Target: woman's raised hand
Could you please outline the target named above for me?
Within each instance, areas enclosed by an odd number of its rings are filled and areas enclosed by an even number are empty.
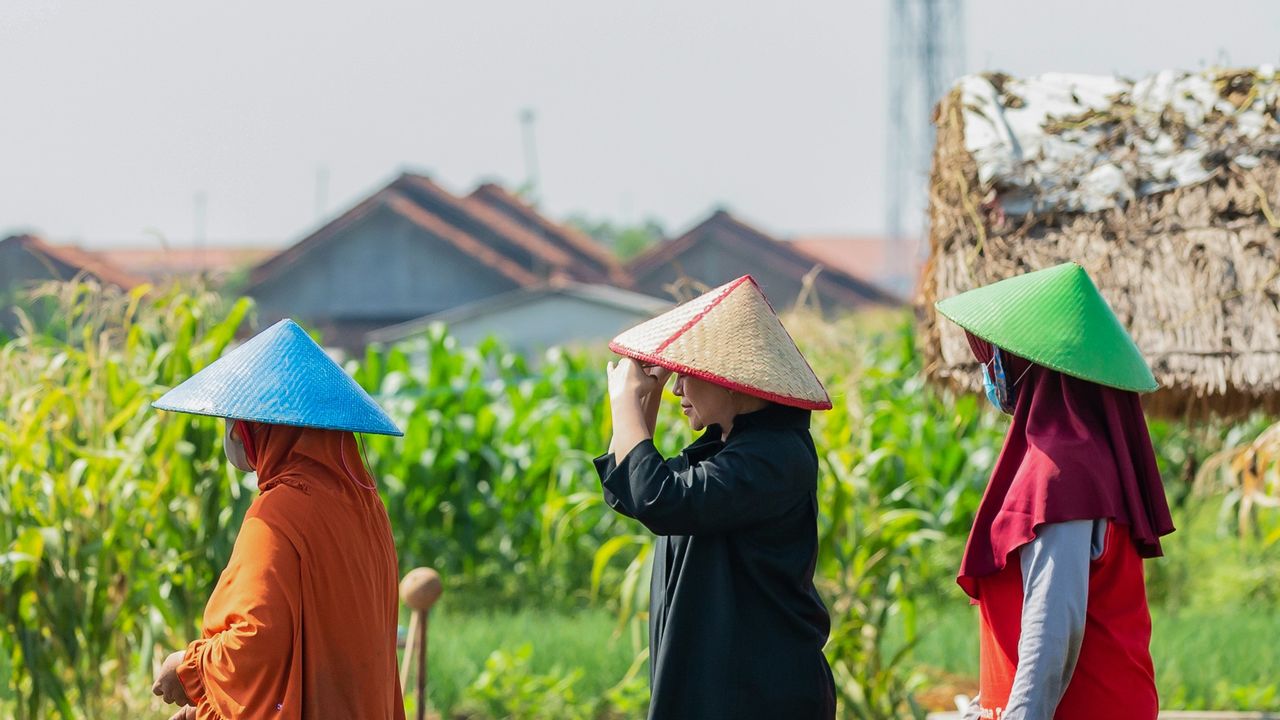
[[[660,366],[653,365],[642,367],[643,372],[651,376],[656,381],[643,401],[643,410],[646,428],[651,436],[656,432],[656,421],[662,399],[664,386],[673,372]]]
[[[655,365],[649,365],[642,368],[644,372],[654,378],[656,382],[656,389],[660,392],[673,373],[671,370]]]
[[[658,368],[644,368],[632,358],[623,358],[619,361],[608,363],[607,368],[608,385],[610,397],[615,407],[621,403],[634,403],[637,407],[642,406],[656,392],[660,392],[671,372]],[[663,371],[661,375],[653,371]]]
[[[671,373],[660,368],[644,368],[633,359],[624,358],[607,364],[608,385],[613,417],[613,438],[610,445],[610,452],[622,458],[641,441],[652,437],[657,410],[663,387]]]

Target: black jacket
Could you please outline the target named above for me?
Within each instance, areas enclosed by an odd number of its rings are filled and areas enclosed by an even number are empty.
[[[656,534],[650,607],[651,720],[829,719],[835,717],[834,683],[822,650],[829,632],[830,618],[813,584],[817,552],[817,455],[808,430],[810,412],[772,404],[758,412],[737,416],[728,439],[721,442],[722,429],[714,425],[677,457],[665,461],[650,440],[634,448],[620,465],[611,454],[596,460],[606,502],[619,513],[637,519]]]

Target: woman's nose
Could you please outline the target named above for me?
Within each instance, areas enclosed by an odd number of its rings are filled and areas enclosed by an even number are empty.
[[[683,389],[683,376],[677,374],[677,378],[675,382],[672,390],[673,394],[679,397],[683,397],[684,394]]]

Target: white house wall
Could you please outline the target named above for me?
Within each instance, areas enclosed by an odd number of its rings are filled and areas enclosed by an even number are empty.
[[[514,350],[524,353],[535,353],[556,345],[573,345],[604,344],[624,329],[649,318],[649,314],[626,310],[612,306],[584,301],[573,297],[560,295],[538,299],[531,302],[451,324],[450,331],[462,346],[475,345],[492,334]]]
[[[452,246],[386,210],[376,214],[302,256],[280,274],[252,291],[265,317],[290,316],[314,320],[386,319],[386,324],[432,314],[515,289],[517,284]]]

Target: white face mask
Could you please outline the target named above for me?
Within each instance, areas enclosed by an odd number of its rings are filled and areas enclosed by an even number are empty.
[[[237,421],[227,418],[224,436],[224,451],[229,462],[235,467],[243,472],[255,472],[247,457],[247,452],[243,443],[234,431]]]

